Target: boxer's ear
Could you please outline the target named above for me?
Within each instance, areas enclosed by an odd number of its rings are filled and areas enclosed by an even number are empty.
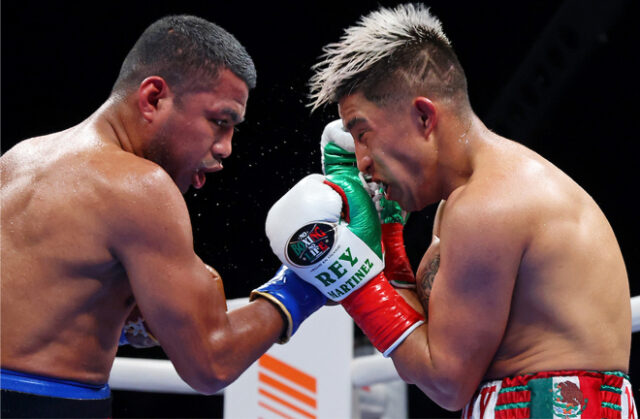
[[[422,97],[416,97],[413,101],[413,109],[417,123],[420,127],[420,129],[424,134],[426,139],[436,126],[438,113],[436,105],[428,98],[420,96]]]
[[[156,76],[151,76],[143,80],[138,89],[138,103],[139,109],[143,117],[147,122],[151,122],[156,114],[159,110],[159,104],[162,99],[167,98],[170,94],[170,90],[166,82],[162,77]]]

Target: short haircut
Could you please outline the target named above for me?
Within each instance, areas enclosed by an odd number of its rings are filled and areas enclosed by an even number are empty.
[[[353,26],[347,28],[339,42],[326,45],[319,62],[312,67],[314,73],[309,82],[312,111],[325,104],[337,102],[346,95],[360,92],[369,100],[379,105],[385,105],[393,101],[405,98],[409,95],[420,95],[442,100],[453,100],[455,105],[468,107],[467,83],[464,71],[448,39],[443,31],[441,22],[422,4],[404,4],[391,9],[381,8],[364,16]]]
[[[256,71],[253,61],[245,49],[234,36],[219,26],[199,17],[186,15],[172,15],[160,19],[153,23],[144,31],[126,57],[123,63],[118,77],[111,92],[124,92],[137,88],[145,78],[153,75],[162,77],[178,95],[189,92],[212,88],[222,69],[228,69],[245,82],[250,89],[254,88],[256,83]]]

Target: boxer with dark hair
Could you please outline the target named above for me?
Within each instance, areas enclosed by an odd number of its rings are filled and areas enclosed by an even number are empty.
[[[194,390],[211,395],[234,380],[276,341],[286,342],[306,317],[326,302],[322,295],[284,267],[254,295],[252,303],[228,313],[220,275],[195,255],[189,214],[182,195],[189,187],[202,188],[206,174],[222,170],[222,160],[230,155],[234,127],[243,121],[250,89],[256,85],[255,65],[241,44],[223,28],[195,16],[167,16],[148,27],[127,56],[111,94],[104,104],[83,122],[64,131],[22,141],[0,157],[2,205],[1,225],[2,293],[1,361],[2,417],[110,417],[110,392],[107,381],[120,342],[144,347],[159,343],[181,376]]]

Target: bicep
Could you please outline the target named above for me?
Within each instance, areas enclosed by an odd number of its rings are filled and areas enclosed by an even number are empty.
[[[508,321],[512,294],[520,258],[518,247],[514,241],[514,235],[505,227],[493,227],[480,216],[475,219],[456,220],[454,216],[442,222],[439,255],[439,266],[433,282],[428,310],[429,322],[428,338],[431,356],[435,365],[444,366],[447,374],[478,384],[484,375],[502,339]]]
[[[186,206],[178,191],[159,190],[146,191],[145,202],[132,209],[113,232],[112,239],[114,252],[126,271],[135,299],[149,326],[167,352],[171,352],[175,342],[181,342],[181,351],[190,342],[202,341],[209,330],[218,323],[226,321],[224,295],[217,289],[214,279],[193,249],[191,227]]]

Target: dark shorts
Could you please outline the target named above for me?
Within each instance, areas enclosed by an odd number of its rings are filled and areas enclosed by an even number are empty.
[[[107,418],[111,416],[111,397],[109,385],[93,385],[32,375],[19,372],[1,369],[0,374],[1,402],[1,417],[6,418],[37,418],[41,417],[54,418],[64,417],[69,418]]]

